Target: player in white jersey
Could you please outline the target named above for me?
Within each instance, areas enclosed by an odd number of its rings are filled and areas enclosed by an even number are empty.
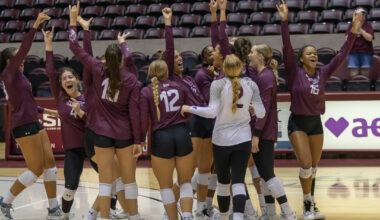
[[[233,207],[233,219],[243,219],[246,196],[246,192],[244,186],[244,181],[248,160],[250,156],[252,135],[249,123],[251,119],[249,107],[252,103],[257,118],[262,118],[265,114],[265,110],[260,97],[259,90],[255,82],[247,78],[241,78],[242,64],[239,58],[234,55],[227,55],[222,66],[227,77],[212,82],[210,93],[210,99],[208,107],[187,106],[183,106],[182,113],[189,112],[207,118],[216,118],[212,137],[214,161],[216,167],[218,178],[217,198],[220,210],[220,220],[228,219],[228,213],[230,202],[230,184],[232,181]]]

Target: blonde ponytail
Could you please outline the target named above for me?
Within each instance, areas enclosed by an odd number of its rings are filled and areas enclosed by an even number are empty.
[[[257,52],[258,53],[263,55],[265,63],[265,66],[271,68],[275,76],[277,85],[279,84],[278,79],[278,72],[277,68],[278,64],[277,60],[273,59],[273,53],[271,48],[266,44],[260,44],[252,46],[254,47],[254,48]]]
[[[168,70],[168,68],[166,62],[162,60],[154,60],[149,66],[148,72],[148,76],[151,78],[153,94],[154,98],[154,103],[156,107],[158,121],[159,119],[160,121],[159,99],[160,94],[159,87],[159,81],[163,80],[163,79],[167,78]]]
[[[232,55],[227,55],[224,61],[223,65],[223,69],[226,75],[231,79],[233,88],[233,97],[232,112],[236,114],[237,108],[237,101],[239,100],[241,87],[240,80],[239,76],[241,75],[243,65],[240,59],[235,55],[231,54]]]
[[[272,70],[275,76],[276,80],[276,84],[279,85],[278,76],[278,72],[277,67],[278,65],[278,61],[274,59],[271,59],[270,64],[269,62],[269,66]]]
[[[160,120],[160,116],[159,103],[159,92],[158,79],[155,75],[151,80],[152,84],[152,88],[154,97],[154,103],[156,107],[157,116],[158,120]]]

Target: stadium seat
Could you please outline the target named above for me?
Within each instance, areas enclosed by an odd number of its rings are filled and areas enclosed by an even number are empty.
[[[42,67],[42,62],[41,64],[42,59],[39,56],[35,55],[27,55],[24,61],[24,74],[26,75],[32,71],[32,70],[37,68]]]
[[[263,26],[262,34],[265,35],[280,35],[281,33],[281,26],[277,24],[267,24]]]
[[[70,6],[68,5],[73,5],[74,1],[75,0],[55,0],[55,4],[53,4],[57,7],[61,7],[62,8]],[[82,0],[81,2],[80,0],[81,4],[80,6],[83,7]]]
[[[33,8],[33,6],[34,0],[17,0],[14,5],[15,8]]]
[[[10,39],[10,34],[4,33],[0,33],[0,43],[8,43]]]
[[[171,6],[172,12],[173,14],[178,15],[188,14],[190,13],[191,5],[190,3],[173,3]]]
[[[138,0],[117,0],[117,4],[120,5],[124,5],[137,4],[138,2]]]
[[[69,40],[68,33],[67,31],[60,31],[56,32],[54,39],[54,41],[67,41]]]
[[[124,33],[128,33],[129,31],[130,35],[128,37],[128,39],[142,39],[144,36],[144,30],[142,29],[128,29],[124,30]]]
[[[91,17],[99,17],[103,16],[103,12],[104,10],[103,6],[89,6],[85,8],[84,9],[82,15],[82,17],[88,18]]]
[[[52,97],[52,93],[50,87],[51,86],[49,81],[42,83],[36,88],[36,96],[39,97]]]
[[[96,5],[101,5],[105,6],[110,5],[114,5],[116,4],[116,0],[96,0]]]
[[[304,9],[304,1],[296,0],[289,0],[287,1],[286,2],[286,3],[288,7],[289,11],[296,11],[296,12],[300,11]]]
[[[267,1],[262,1],[259,3],[259,7],[260,11],[266,11],[273,12],[277,11],[276,5],[277,3],[277,1],[271,0],[265,0]]]
[[[276,12],[273,14],[272,23],[281,23],[281,17],[278,12]],[[289,12],[288,15],[288,19],[289,23],[294,23],[296,14],[294,13],[296,12]]]
[[[146,65],[147,63],[146,64],[147,60],[147,58],[144,53],[138,52],[132,52],[132,58],[134,62],[137,67],[137,68],[141,68],[141,67]]]
[[[126,10],[125,15],[129,16],[133,16],[135,17],[143,15],[145,15],[147,7],[146,5],[142,5],[139,4],[135,5],[129,5]]]
[[[278,79],[278,90],[276,90],[280,93],[283,93],[288,92],[287,84],[286,83],[285,79],[284,79],[280,77]]]
[[[205,14],[210,13],[210,7],[208,2],[195,2],[192,7],[191,10],[191,12],[196,14],[200,14],[204,15]]]
[[[360,6],[368,9],[374,8],[376,5],[376,0],[353,0],[353,6],[356,7]]]
[[[5,21],[10,20],[14,20],[18,18],[20,13],[21,12],[17,9],[5,9],[1,11],[0,16],[0,20]]]
[[[192,51],[184,51],[180,53],[183,60],[183,66],[185,71],[189,73],[193,68],[196,65],[200,63],[198,54],[196,52]]]
[[[380,56],[380,46],[375,46],[374,49],[374,54],[378,56]]]
[[[54,54],[54,65],[56,69],[58,69],[66,65],[67,60],[66,57],[60,54]]]
[[[274,60],[275,58],[278,62],[278,64],[279,66],[282,62],[282,55],[280,51],[275,49],[272,49],[272,53],[273,54],[272,56]]]
[[[349,22],[339,22],[336,27],[336,32],[339,33],[346,33],[346,31],[348,28],[350,24]]]
[[[43,42],[44,41],[44,37],[42,33],[43,32],[36,32],[34,39],[34,41],[39,42]]]
[[[102,31],[101,31],[99,36],[99,40],[116,40],[119,33],[119,30],[104,30]]]
[[[12,8],[14,4],[14,0],[3,0],[1,1],[0,2],[0,9],[11,8]]]
[[[125,7],[126,6],[114,5],[110,5],[106,7],[104,12],[104,16],[113,17],[122,16],[124,15]]]
[[[330,0],[330,4],[329,8],[332,9],[343,9],[345,10],[351,8],[351,0]]]
[[[158,16],[162,15],[162,9],[168,7],[168,6],[169,5],[165,4],[159,3],[161,4],[150,4],[147,10],[147,14],[150,15]]]
[[[96,4],[95,0],[81,0],[80,2],[80,6],[83,7],[91,6],[96,5]]]
[[[336,53],[336,51],[330,48],[324,47],[325,48],[320,48],[317,50],[318,58],[319,62],[323,62],[321,63],[326,64],[330,63],[331,59],[335,57]]]
[[[21,32],[24,31],[24,27],[25,23],[24,21],[11,20],[9,21],[8,21],[3,29],[4,32],[8,32],[13,33],[19,31],[17,32]]]
[[[334,24],[330,23],[314,23],[312,26],[311,30],[311,34],[329,34],[334,33]]]
[[[34,5],[34,7],[41,8],[53,7],[54,5],[54,0],[35,0]]]
[[[238,34],[240,36],[256,36],[260,35],[261,27],[260,25],[243,25],[239,27]]]
[[[209,26],[211,25],[211,21],[212,15],[210,14],[205,14],[203,17],[202,21],[202,25]]]
[[[343,20],[345,21],[349,21],[351,22],[353,17],[354,9],[348,9],[347,11],[346,9]]]
[[[339,68],[333,75],[338,77],[343,80],[347,80],[346,81],[350,78],[350,72],[348,68],[348,63],[346,58]],[[347,90],[344,87],[343,91]]]
[[[145,37],[143,37],[149,39],[152,38],[164,38],[164,29],[160,28],[150,28],[146,30]]]
[[[202,18],[202,16],[201,15],[193,14],[186,14],[182,16],[179,22],[179,25],[185,27],[190,27],[199,26],[201,22]]]
[[[375,49],[375,54],[373,56],[372,64],[370,70],[369,78],[372,80],[380,79],[380,73],[379,69],[380,65],[380,57],[377,53],[376,55],[376,51]]]
[[[139,73],[138,77],[138,81],[139,81],[144,85],[142,86],[146,86],[149,82],[150,80],[148,78],[148,70],[149,66],[147,65],[145,66],[144,66],[140,68],[139,67],[138,75]]]
[[[258,10],[258,2],[256,1],[239,1],[236,7],[236,12],[247,13],[252,13]]]
[[[308,34],[310,26],[311,25],[307,24],[298,23],[296,24],[289,24],[289,30],[290,34]]]
[[[380,8],[375,8],[371,9],[369,14],[370,20],[380,21]]]
[[[20,15],[20,19],[27,20],[31,19],[35,19],[38,15],[40,11],[39,9],[31,8],[27,8],[23,10],[22,10]]]
[[[67,31],[68,25],[68,20],[64,19],[53,19],[49,20],[49,21],[46,26],[47,29],[51,29],[53,25],[55,27],[55,31],[58,31],[63,30]]]
[[[316,11],[299,11],[297,15],[297,22],[304,23],[314,23],[318,21],[318,19],[319,13]]]
[[[72,58],[68,60],[67,65],[69,67],[75,70],[75,71],[80,77],[82,79],[83,68],[83,64],[74,57],[72,57]]]
[[[226,31],[228,36],[230,37],[232,36],[236,36],[237,34],[237,30],[239,29],[235,26],[228,26]]]
[[[343,11],[339,10],[332,9],[330,10],[323,10],[321,13],[321,21],[324,22],[332,22],[336,23],[341,21],[343,17]]]
[[[155,27],[156,21],[156,17],[150,16],[140,16],[136,18],[135,27],[136,28],[141,28],[145,29]]]
[[[134,18],[132,17],[126,17],[128,16],[120,17],[122,16],[114,18],[112,23],[111,28],[116,29],[121,29],[132,28],[133,26]]]
[[[210,37],[210,30],[211,32],[210,27],[204,26],[198,26],[193,28],[191,33],[190,36],[191,37]]]
[[[178,38],[188,38],[190,33],[190,29],[189,28],[181,27],[174,27],[173,30],[173,37]]]
[[[372,21],[371,24],[374,31],[375,32],[380,32],[380,22]]]
[[[165,25],[164,21],[164,17],[162,16],[160,16],[157,21],[156,26],[159,27],[164,27]],[[173,27],[178,26],[179,22],[179,17],[175,15],[173,15],[172,18],[172,25]]]
[[[49,81],[48,77],[47,77],[45,68],[35,68],[27,75],[26,75],[29,80],[30,81],[32,85],[33,91],[36,91],[36,88],[41,84]]]
[[[46,14],[52,18],[61,18],[62,11],[61,8],[53,7],[55,8],[49,8],[49,10]]]
[[[91,30],[90,33],[90,39],[93,40],[97,40],[98,35],[98,31]],[[78,38],[79,40],[83,40],[83,33],[84,35],[83,31],[84,33],[83,29],[82,31],[79,31],[78,34]]]
[[[98,30],[100,30],[109,29],[111,26],[112,19],[107,17],[95,17],[91,23],[91,29]]]
[[[357,75],[348,81],[347,86],[347,91],[369,91],[370,89],[370,82],[369,78],[363,75]]]
[[[265,24],[270,23],[271,15],[271,13],[267,12],[255,12],[250,15],[249,24]]]
[[[325,91],[329,92],[333,92],[342,91],[342,81],[339,77],[333,76],[331,76],[327,81],[325,88]]]
[[[230,25],[234,25],[238,26],[246,24],[248,19],[248,15],[244,13],[229,13],[227,16],[227,23]]]
[[[35,22],[35,20],[28,20],[28,21],[25,26],[24,29],[26,31],[30,30],[33,26]],[[45,29],[47,23],[45,22],[39,25],[39,29]]]
[[[327,5],[328,1],[326,0],[308,0],[305,5],[305,9],[308,10],[323,10],[327,8]]]
[[[226,7],[226,12],[228,13],[235,12],[235,9],[236,3],[231,1],[228,1]]]

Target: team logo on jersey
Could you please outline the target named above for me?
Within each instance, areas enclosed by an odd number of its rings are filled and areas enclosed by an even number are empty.
[[[306,77],[308,80],[310,84],[310,93],[314,95],[318,95],[320,90],[319,85],[320,78],[319,75],[319,73],[316,78],[314,78],[310,77],[307,73],[305,73]]]

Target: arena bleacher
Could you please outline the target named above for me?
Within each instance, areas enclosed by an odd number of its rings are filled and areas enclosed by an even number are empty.
[[[119,31],[130,32],[129,39],[155,39],[164,37],[163,27],[165,23],[160,11],[165,7],[171,7],[173,11],[173,32],[175,38],[210,37],[210,31],[211,15],[209,9],[209,1],[151,0],[81,0],[81,16],[87,18],[94,17],[91,26],[91,34],[92,40],[115,40]],[[290,33],[295,35],[304,34],[324,34],[345,33],[350,21],[355,7],[360,6],[365,7],[368,11],[367,20],[371,22],[375,32],[380,32],[380,2],[375,0],[286,0],[289,10]],[[73,4],[73,0],[0,0],[0,43],[21,42],[27,31],[31,28],[36,17],[41,9],[50,8],[48,15],[52,17],[50,21],[45,23],[43,28],[48,29],[54,26],[56,31],[54,41],[68,41],[68,5]],[[280,35],[280,17],[276,9],[276,1],[269,0],[253,1],[235,1],[229,0],[227,8],[228,36],[247,36]],[[371,71],[370,78],[360,75],[350,79],[346,63],[342,66],[339,71],[330,78],[326,87],[326,91],[361,91],[380,90],[380,75],[374,66],[380,66],[380,47],[375,47],[375,54]],[[47,97],[51,96],[48,79],[45,73],[45,60],[37,55],[30,55],[26,58],[24,73],[32,83],[35,96],[42,97]],[[139,80],[144,84],[148,83],[147,78],[147,72],[149,63],[158,57],[140,52],[133,52],[133,58],[139,70]],[[185,73],[194,76],[201,65],[196,52],[183,50],[181,54],[184,60]],[[72,57],[67,57],[55,54],[55,67],[70,66],[78,72],[82,73],[82,64]],[[279,62],[279,92],[287,92],[285,68],[282,62],[282,52],[274,49],[274,56]],[[318,66],[327,64],[338,52],[330,48],[318,48],[319,62]],[[43,41],[42,32],[36,32],[35,41]],[[80,40],[84,34],[80,30],[79,36]]]

